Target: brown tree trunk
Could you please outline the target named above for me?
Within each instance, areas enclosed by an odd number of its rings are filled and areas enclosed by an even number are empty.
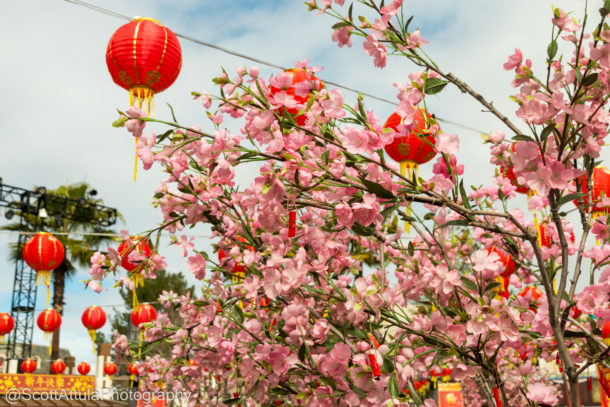
[[[57,311],[61,315],[63,315],[65,281],[67,266],[65,262],[62,262],[54,271],[53,296],[53,309]],[[51,362],[59,358],[60,342],[60,334],[61,326],[53,332],[52,339],[52,345]]]

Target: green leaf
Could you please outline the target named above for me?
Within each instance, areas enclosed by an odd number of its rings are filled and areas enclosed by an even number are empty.
[[[497,288],[501,286],[502,284],[499,283],[494,281],[485,287],[485,291],[487,292]]]
[[[328,165],[329,161],[329,158],[330,150],[325,150],[321,157],[324,164],[327,165]]]
[[[448,83],[449,82],[439,78],[430,78],[426,80],[425,87],[425,93],[428,95],[432,95],[440,93],[445,87]]]
[[[540,139],[544,142],[549,135],[553,130],[555,126],[554,124],[550,124],[544,128],[540,135]]]
[[[342,21],[335,24],[330,28],[335,29],[336,29],[348,26],[351,26],[351,23]]]
[[[468,209],[470,209],[471,206],[470,205],[468,197],[464,188],[463,181],[460,181],[459,188],[460,193],[462,200],[462,205],[463,205]]]
[[[160,136],[158,138],[156,142],[159,143],[161,142],[173,134],[173,130],[168,130]]]
[[[394,195],[388,190],[379,184],[375,182],[370,181],[364,178],[361,179],[363,184],[368,190],[370,192],[374,194],[378,197],[384,199],[394,199]]]
[[[305,362],[306,356],[307,356],[307,352],[306,345],[303,343],[299,349],[298,353],[298,357],[301,362]]]
[[[588,195],[581,192],[579,193],[572,193],[564,196],[560,199],[558,203],[558,207],[560,207],[566,203],[571,202],[578,199],[579,198]]]
[[[370,236],[374,234],[375,229],[372,227],[365,227],[360,223],[357,221],[355,221],[352,227],[352,231],[357,234],[361,236]]]
[[[512,140],[519,141],[534,141],[532,137],[525,135],[516,135],[512,137]]]
[[[576,80],[578,81],[576,82],[582,82],[582,74],[579,69],[575,69],[577,70],[574,70]]]
[[[469,225],[469,221],[465,219],[459,219],[455,220],[452,220],[447,222],[442,225],[442,227],[453,226],[467,226]]]
[[[349,8],[348,11],[348,17],[350,21],[353,21],[353,16],[352,18],[353,12],[353,3],[351,3]]]
[[[414,254],[414,246],[412,242],[413,241],[409,241],[407,250],[410,257],[412,257]]]
[[[381,213],[385,220],[388,218],[397,207],[396,205],[390,205],[385,208],[384,209]]]
[[[549,61],[553,60],[557,53],[558,49],[558,45],[556,40],[554,39],[553,39],[547,48],[547,54]]]
[[[383,360],[383,364],[382,366],[384,371],[389,374],[390,373],[394,371],[394,364],[391,358],[387,355],[383,355],[382,360]]]
[[[394,374],[390,377],[389,386],[389,391],[392,397],[394,398],[399,397],[400,393],[397,382]]]
[[[125,124],[128,119],[129,121],[129,118],[127,117],[120,117],[112,123],[112,127],[118,128],[120,127],[124,127]]]
[[[465,277],[463,277],[461,278],[462,282],[462,285],[466,288],[472,291],[474,291],[478,290],[477,285],[471,280]]]
[[[167,103],[167,104],[169,108],[174,122],[177,123],[178,123],[178,120],[176,118],[173,107],[172,108],[171,104]]]
[[[240,324],[244,322],[244,316],[243,311],[240,306],[239,304],[235,304],[234,308],[233,306],[234,314],[236,318]]]
[[[593,85],[596,82],[598,78],[598,74],[596,73],[592,73],[584,78],[582,82],[582,84],[585,88],[586,87]]]
[[[232,399],[227,399],[223,401],[224,404],[229,405],[234,405],[239,403],[241,399],[242,398],[230,398]]]

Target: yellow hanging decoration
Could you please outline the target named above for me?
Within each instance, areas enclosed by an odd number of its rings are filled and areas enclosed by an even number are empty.
[[[414,182],[415,185],[418,185],[419,175],[419,168],[417,163],[413,161],[405,160],[400,162],[400,172],[403,177],[407,177]],[[412,213],[411,207],[411,203],[407,203],[405,210],[406,216],[410,217]],[[405,221],[404,230],[408,233],[410,233],[410,222]]]
[[[154,92],[150,88],[142,86],[135,86],[129,89],[130,99],[130,106],[134,106],[137,101],[137,106],[145,111],[147,115],[147,117],[151,117],[151,110],[152,112],[152,117],[154,117]],[[135,137],[135,144],[136,145],[135,152],[134,175],[134,183],[137,176],[137,145],[140,137]]]

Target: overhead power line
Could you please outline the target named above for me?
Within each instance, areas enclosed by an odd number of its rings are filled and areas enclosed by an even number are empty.
[[[280,65],[270,62],[235,51],[183,34],[173,31],[176,36],[185,40],[235,56],[263,65],[284,71],[289,69]],[[94,5],[81,0],[65,0],[66,2],[85,7],[94,11],[128,21],[132,21],[132,18],[123,14]],[[320,79],[327,84],[358,94],[368,97],[375,100],[397,106],[396,102],[377,96],[331,81]],[[439,117],[435,116],[438,121],[481,134],[488,133],[467,125]]]

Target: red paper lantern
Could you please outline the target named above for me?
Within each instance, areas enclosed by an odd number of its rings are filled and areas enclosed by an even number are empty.
[[[539,226],[539,239],[540,245],[549,248],[551,247],[552,243],[551,239],[547,231],[548,226],[548,222],[542,222]],[[575,237],[573,232],[570,232],[569,239],[573,244],[575,241]]]
[[[60,359],[55,360],[51,365],[51,373],[56,374],[63,374],[66,368],[66,364]]]
[[[4,343],[4,336],[9,334],[14,328],[14,321],[11,315],[7,313],[0,313],[0,343]]]
[[[242,264],[235,264],[231,272],[232,273],[242,277],[246,271],[246,267]],[[218,259],[220,264],[222,265],[227,257],[227,253],[222,249],[218,249]],[[242,237],[238,237],[238,241],[242,243],[247,243],[246,239]],[[253,247],[245,244],[245,248],[251,251],[255,251]]]
[[[36,283],[37,287],[42,281],[47,287],[47,308],[49,304],[51,277],[51,271],[58,267],[62,262],[64,258],[64,250],[63,246],[59,240],[51,234],[44,232],[38,232],[24,245],[23,252],[23,259],[29,266],[37,272],[37,278]]]
[[[583,198],[585,209],[588,212],[589,197],[592,195],[593,208],[592,212],[594,217],[602,214],[606,214],[610,213],[610,207],[602,205],[602,197],[610,197],[610,172],[605,166],[598,166],[593,169],[592,178],[592,183],[593,191],[591,195],[587,189],[587,176],[586,174],[576,180],[581,184],[582,191],[585,195]],[[573,202],[578,206],[578,201],[576,200]]]
[[[83,361],[77,366],[77,370],[81,375],[86,376],[90,371],[91,367],[88,363]]]
[[[139,372],[137,367],[136,364],[132,363],[130,363],[128,367],[128,372],[131,376],[135,376],[134,377],[139,375]]]
[[[180,43],[174,33],[155,19],[149,18],[137,18],[119,28],[113,35],[108,44],[106,55],[107,66],[113,80],[116,84],[129,91],[130,95],[130,106],[137,102],[140,107],[145,106],[149,112],[154,95],[168,88],[176,79],[181,69],[182,59]]]
[[[517,180],[514,172],[514,168],[515,167],[511,166],[507,168],[503,167],[500,167],[500,170],[503,175],[510,180],[511,184],[516,187],[516,192],[523,194],[527,194],[531,190],[528,186],[520,184]],[[511,145],[512,152],[515,152],[518,141]]]
[[[27,374],[31,374],[37,369],[37,365],[35,360],[29,358],[24,360],[21,364],[21,371]]]
[[[429,133],[429,126],[436,123],[434,119],[422,108],[418,108],[414,114],[413,123],[414,125],[409,134],[402,136],[398,135],[398,126],[404,123],[404,118],[395,113],[390,116],[385,123],[384,128],[393,129],[397,134],[392,142],[384,147],[386,152],[393,160],[401,163],[401,174],[404,176],[409,169],[409,176],[413,177],[413,171],[417,171],[418,165],[423,164],[429,161],[436,155],[435,147],[435,137],[432,135],[425,136]]]
[[[106,321],[106,314],[102,308],[94,305],[86,309],[82,315],[81,319],[83,324],[88,331],[90,337],[95,344],[96,338],[96,330],[97,330],[103,327]]]
[[[131,319],[134,325],[140,329],[144,329],[143,324],[154,321],[157,317],[156,310],[149,304],[145,303],[140,305],[131,313]]]
[[[494,246],[487,249],[489,254],[494,253],[499,257],[499,260],[496,260],[497,263],[501,263],[503,267],[503,270],[500,275],[505,278],[509,278],[515,271],[515,264],[513,260],[511,255],[496,247]]]
[[[122,267],[131,273],[139,267],[140,263],[133,263],[128,260],[128,256],[134,251],[138,254],[146,257],[147,259],[152,254],[152,250],[148,239],[143,239],[139,237],[134,237],[133,240],[131,239],[124,241],[118,248],[118,252],[122,259],[121,263]],[[140,240],[137,244],[134,242]]]
[[[519,294],[520,297],[525,297],[529,293],[531,297],[533,300],[537,300],[541,298],[543,293],[542,292],[538,287],[534,286],[526,286]]]
[[[275,95],[283,91],[291,98],[300,104],[305,104],[308,102],[309,96],[314,91],[320,91],[323,87],[323,83],[312,74],[308,73],[305,69],[293,68],[284,72],[291,75],[292,79],[291,86],[285,89],[281,89],[274,86],[269,87],[271,94]],[[306,81],[310,81],[312,86],[308,95],[297,95],[295,86],[293,85]],[[306,116],[302,115],[296,116],[299,112],[297,108],[287,108],[286,110],[294,116],[295,123],[300,126],[304,125],[306,121]],[[279,109],[280,114],[283,114],[283,108]]]
[[[606,321],[602,326],[601,330],[602,334],[602,338],[606,339],[610,338],[610,321]]]
[[[46,333],[49,334],[53,333],[61,324],[62,319],[60,314],[56,310],[49,308],[40,313],[37,319],[37,323],[38,327]]]
[[[118,369],[117,365],[115,363],[111,362],[108,362],[104,364],[104,373],[110,377],[111,379],[113,375],[117,373]]]

